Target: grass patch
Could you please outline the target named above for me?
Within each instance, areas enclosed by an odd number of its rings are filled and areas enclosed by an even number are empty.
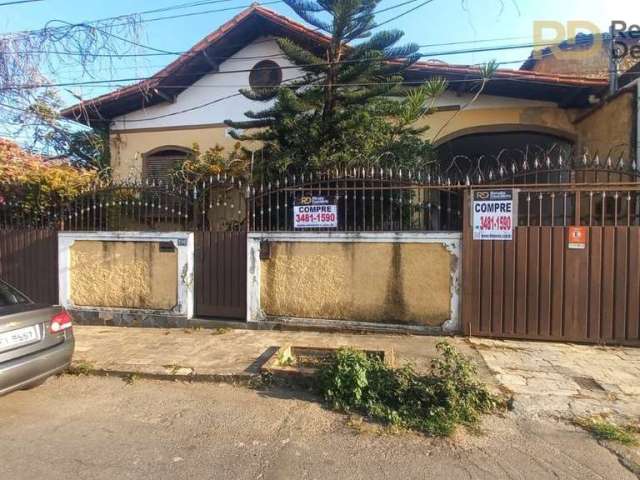
[[[226,327],[221,327],[214,329],[211,334],[214,335],[223,335],[230,332],[233,329]]]
[[[600,416],[575,419],[576,424],[590,433],[598,440],[614,441],[629,446],[635,446],[639,444],[637,436],[637,428],[632,426],[620,426]]]
[[[124,375],[122,378],[124,382],[128,385],[133,385],[136,381],[140,379],[140,378],[139,374],[135,373],[131,373]]]
[[[94,366],[89,362],[83,361],[75,362],[67,368],[66,373],[71,375],[82,376],[87,376],[94,370]]]
[[[396,369],[388,366],[379,358],[351,349],[340,349],[329,363],[320,367],[317,379],[320,392],[334,409],[346,412],[358,412],[390,426],[418,431],[432,436],[450,436],[460,424],[475,428],[483,414],[491,413],[504,408],[504,401],[490,393],[484,384],[478,381],[475,365],[445,341],[437,345],[439,356],[432,360],[429,375],[420,375],[409,365]]]

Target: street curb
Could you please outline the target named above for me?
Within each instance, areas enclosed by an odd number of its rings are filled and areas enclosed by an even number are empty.
[[[167,381],[180,381],[194,383],[217,383],[238,384],[247,385],[261,378],[261,375],[257,373],[212,373],[207,372],[199,373],[191,368],[192,371],[184,374],[178,373],[165,373],[145,371],[136,369],[108,368],[95,368],[84,365],[80,366],[78,361],[74,363],[62,373],[69,375],[80,376],[115,377],[125,379],[135,379],[133,378]]]

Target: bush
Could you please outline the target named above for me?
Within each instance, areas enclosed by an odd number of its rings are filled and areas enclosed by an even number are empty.
[[[421,376],[409,365],[396,369],[389,367],[378,357],[368,356],[364,353],[350,349],[340,349],[332,362],[321,368],[318,375],[318,383],[321,393],[334,409],[345,411],[358,411],[372,418],[386,423],[436,436],[447,436],[453,433],[457,425],[476,425],[482,415],[497,410],[501,405],[501,401],[489,392],[485,386],[476,379],[477,372],[473,364],[448,343],[443,342],[436,345],[440,356],[432,361],[430,374]]]
[[[98,175],[96,170],[76,168],[64,160],[47,160],[41,156],[28,153],[14,143],[4,139],[0,139],[0,206],[6,201],[11,200],[18,203],[19,207],[26,212],[37,212],[45,210],[60,200],[70,200],[89,188],[96,182]]]

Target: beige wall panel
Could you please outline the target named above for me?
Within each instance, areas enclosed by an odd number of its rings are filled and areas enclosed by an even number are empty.
[[[631,157],[630,145],[633,128],[633,117],[634,113],[633,104],[635,95],[632,91],[620,95],[598,109],[577,123],[577,129],[579,133],[579,151],[587,151],[594,156],[597,152],[604,161],[611,151],[614,161],[617,161],[619,156],[623,156],[625,160]]]
[[[283,242],[271,244],[271,259],[261,261],[261,305],[266,315],[328,319],[438,326],[450,318],[451,298],[451,277],[456,258],[441,244],[359,243],[332,243]]]
[[[160,252],[158,242],[76,241],[71,248],[71,300],[74,305],[79,306],[164,310],[171,310],[177,303],[178,258],[176,249],[172,252]]]

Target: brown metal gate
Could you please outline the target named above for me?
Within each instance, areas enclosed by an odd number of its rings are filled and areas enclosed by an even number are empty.
[[[10,229],[8,230],[0,230],[0,279],[8,282],[25,293],[34,301],[52,304],[58,304],[58,266],[57,231],[50,229]]]
[[[243,231],[195,231],[195,309],[198,316],[240,319],[246,319],[246,255],[247,233]]]
[[[606,192],[598,191],[596,196],[587,191],[561,192],[521,192],[519,223],[512,241],[474,241],[469,220],[463,223],[463,276],[462,317],[466,333],[485,337],[510,338],[640,345],[640,233],[637,190],[630,192],[614,191],[609,188]],[[586,249],[568,249],[568,231],[571,224],[587,226]],[[562,202],[561,207],[545,205],[545,199]]]

